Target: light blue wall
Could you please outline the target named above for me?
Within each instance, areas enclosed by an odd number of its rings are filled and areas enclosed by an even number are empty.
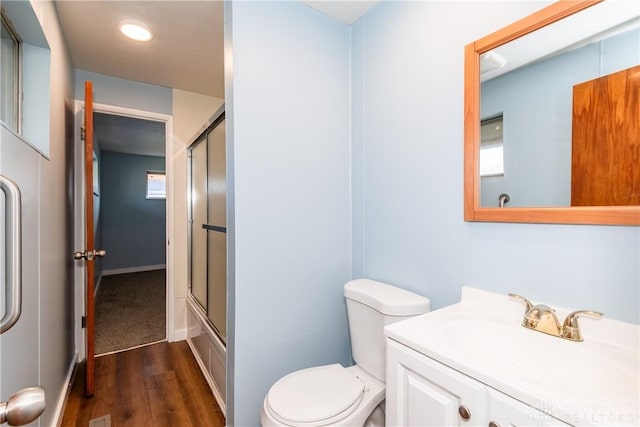
[[[75,78],[75,93],[76,99],[84,99],[84,83],[87,79],[93,82],[94,97],[93,101],[96,103],[122,107],[171,115],[172,113],[172,89],[164,87],[123,79],[82,70],[76,69]]]
[[[481,194],[481,207],[497,207],[499,195],[507,192],[510,196],[509,207],[526,206],[571,206],[572,105],[574,85],[640,64],[640,28],[635,28],[607,39],[528,66],[483,83],[481,95],[482,118],[487,118],[504,113],[504,151],[505,173],[503,177],[487,177],[482,179]]]
[[[549,3],[535,2],[389,2],[380,3],[353,26],[353,61],[362,71],[354,77],[354,117],[361,115],[361,122],[354,122],[354,172],[353,180],[361,180],[362,194],[354,193],[354,206],[362,204],[362,215],[354,221],[354,250],[361,252],[353,260],[362,260],[353,269],[362,275],[402,286],[431,298],[434,309],[459,301],[461,286],[466,285],[501,293],[516,292],[536,301],[568,308],[589,308],[603,311],[610,318],[640,323],[640,229],[635,227],[481,223],[463,222],[463,74],[465,45]]]
[[[107,257],[103,258],[102,269],[107,270],[149,266],[165,264],[166,207],[164,199],[146,200],[146,171],[165,171],[165,159],[161,157],[142,156],[104,151],[101,157],[101,232],[103,247],[107,252]]]
[[[238,426],[258,426],[262,402],[270,386],[285,374],[301,368],[330,363],[350,364],[350,355],[343,286],[351,276],[350,159],[350,88],[349,27],[298,2],[234,2],[225,22],[231,30],[226,41],[233,50],[233,58],[227,57],[227,66],[233,70],[233,80],[227,82],[226,109],[232,124],[227,135],[233,143],[235,225],[229,231],[230,244],[235,246],[235,288],[230,290],[230,323],[235,322],[232,353],[233,378],[227,403],[228,424]]]
[[[225,88],[225,112],[226,130],[225,134],[227,187],[227,310],[226,376],[225,400],[226,408],[226,422],[228,426],[235,426],[235,386],[236,332],[236,317],[235,313],[236,301],[236,284],[235,273],[236,269],[235,216],[235,167],[234,136],[235,120],[234,107],[233,70],[232,66],[233,62],[233,7],[232,2],[224,2],[224,11],[225,66],[224,70]]]
[[[350,28],[295,2],[237,2],[225,5],[227,56],[226,106],[229,123],[227,142],[233,176],[229,181],[231,210],[229,229],[230,260],[235,263],[229,282],[229,319],[227,423],[236,426],[256,426],[263,398],[272,383],[292,370],[327,363],[351,363],[342,286],[349,277],[372,277],[431,297],[434,309],[458,302],[463,284],[501,293],[516,292],[553,305],[604,310],[609,317],[639,323],[640,230],[636,227],[469,223],[463,221],[463,81],[464,45],[551,2],[383,2]]]

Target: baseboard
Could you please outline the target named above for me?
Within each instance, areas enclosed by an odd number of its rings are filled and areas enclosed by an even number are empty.
[[[70,364],[65,381],[64,386],[61,392],[56,406],[54,415],[53,419],[55,423],[54,425],[58,427],[61,426],[68,397],[72,387],[72,382],[75,375],[75,370],[77,365],[78,353],[76,352],[73,357]]]
[[[174,330],[170,337],[168,338],[169,342],[176,342],[186,340],[187,336],[187,330],[188,329],[184,328],[182,329]]]
[[[145,266],[133,267],[118,269],[102,270],[102,276],[130,273],[149,271],[155,270],[166,269],[166,264],[159,264],[157,265],[151,265]]]
[[[219,391],[213,379],[201,358],[200,355],[194,346],[190,338],[187,338],[186,341],[203,375],[211,390],[214,397],[220,408],[222,413],[226,418],[226,404]]]

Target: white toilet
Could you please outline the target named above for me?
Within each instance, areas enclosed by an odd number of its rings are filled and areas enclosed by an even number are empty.
[[[261,417],[261,426],[299,426],[310,427],[336,425],[349,426],[381,427],[385,425],[384,412],[386,356],[384,326],[410,317],[428,312],[430,308],[430,300],[426,298],[396,287],[367,279],[349,281],[344,287],[351,339],[352,355],[357,365],[346,368],[338,364],[315,367],[297,371],[283,377],[272,386],[264,400]]]

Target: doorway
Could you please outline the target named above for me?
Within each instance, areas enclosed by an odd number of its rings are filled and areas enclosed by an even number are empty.
[[[96,342],[106,344],[96,347],[96,355],[118,351],[141,345],[171,338],[173,289],[170,285],[172,275],[171,260],[173,255],[168,243],[171,239],[172,183],[171,162],[167,160],[172,149],[172,118],[168,115],[101,104],[94,104],[95,143],[94,164],[99,171],[94,176],[94,210],[97,245],[103,245],[108,255],[96,269]],[[75,245],[80,248],[84,243],[84,210],[84,163],[80,133],[83,111],[83,101],[76,101],[75,198]],[[85,310],[84,266],[78,264],[75,270],[75,297],[76,337],[80,361],[86,357],[86,338],[81,323]],[[149,327],[139,318],[150,305],[157,307],[151,323],[164,322],[160,327],[154,326],[152,335],[141,329]],[[104,323],[114,327],[100,330],[100,301],[107,303],[108,312]],[[120,335],[115,337],[98,337],[100,333]],[[153,305],[147,301],[151,293],[155,295]],[[128,297],[116,289],[131,291]],[[164,186],[164,192],[159,190],[160,180]]]

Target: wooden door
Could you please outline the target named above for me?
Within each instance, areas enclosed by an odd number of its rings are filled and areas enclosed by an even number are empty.
[[[85,151],[84,161],[85,165],[85,234],[86,238],[85,245],[88,255],[94,248],[93,187],[93,99],[92,82],[86,80],[85,85],[84,135]],[[95,320],[94,281],[95,262],[93,256],[86,256],[86,347],[86,374],[85,393],[87,397],[92,396],[94,391],[95,365],[95,334],[94,330]]]
[[[85,303],[86,311],[83,325],[86,329],[86,372],[85,393],[87,397],[92,397],[94,390],[95,364],[95,341],[94,337],[95,313],[94,288],[95,257],[105,257],[106,252],[102,250],[96,250],[94,240],[94,181],[93,121],[93,99],[92,82],[85,81],[85,100],[83,133],[84,149],[85,225],[85,249],[74,252],[74,258],[78,260],[83,259],[86,265],[85,292]]]
[[[573,86],[572,172],[571,205],[579,206],[640,205],[640,126],[640,65],[631,68]]]

